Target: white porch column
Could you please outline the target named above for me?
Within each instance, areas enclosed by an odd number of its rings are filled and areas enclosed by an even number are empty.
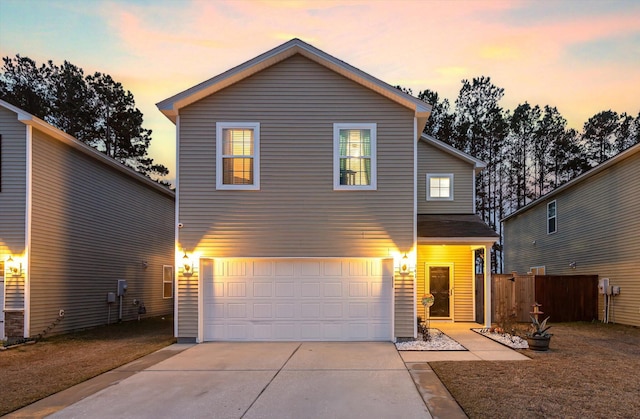
[[[485,327],[490,328],[492,321],[491,316],[492,312],[491,301],[491,283],[492,285],[491,277],[490,264],[490,256],[489,249],[486,244],[483,247],[484,255],[483,262],[484,284],[484,306],[485,314],[484,312]]]

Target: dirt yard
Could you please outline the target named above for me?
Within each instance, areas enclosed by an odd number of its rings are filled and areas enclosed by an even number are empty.
[[[640,328],[598,323],[568,323],[554,325],[550,330],[553,334],[549,352],[520,351],[533,359],[531,361],[515,362],[439,362],[430,364],[446,386],[470,418],[638,418],[640,413]]]
[[[75,333],[51,337],[34,344],[30,344],[0,351],[0,416],[122,365],[174,343],[173,332],[173,318],[153,318],[110,325]]]
[[[538,353],[526,350],[522,352],[531,357],[532,361],[510,362],[439,362],[430,364],[470,418],[637,418],[640,411],[640,328],[594,323],[553,324],[550,352]],[[54,393],[155,351],[172,343],[172,319],[155,318],[106,326],[78,333],[53,337],[31,345],[0,351],[1,388],[0,395],[0,416]]]

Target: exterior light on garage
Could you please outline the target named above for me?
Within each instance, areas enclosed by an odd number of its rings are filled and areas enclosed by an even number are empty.
[[[22,264],[18,261],[13,259],[12,256],[8,256],[10,257],[6,260],[5,266],[6,264],[6,274],[9,276],[20,276],[22,273]]]
[[[401,260],[400,267],[400,273],[403,275],[408,275],[410,270],[409,263],[409,259],[406,253],[405,253]]]
[[[189,277],[193,275],[193,263],[185,251],[184,255],[182,259],[183,263],[183,275]]]

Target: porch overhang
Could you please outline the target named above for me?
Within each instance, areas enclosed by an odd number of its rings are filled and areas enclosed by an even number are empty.
[[[494,243],[498,241],[499,235],[492,229],[478,216],[474,214],[418,214],[417,221],[417,231],[418,241],[422,243],[439,243],[448,242],[457,244],[470,243],[480,244],[485,243]]]
[[[417,218],[417,238],[418,244],[429,245],[448,245],[469,246],[470,251],[483,250],[484,255],[488,255],[493,244],[499,240],[499,235],[492,229],[478,216],[474,214],[419,214]],[[484,278],[484,321],[486,327],[490,327],[492,322],[491,315],[491,272],[489,264],[489,257],[484,257],[482,269]]]

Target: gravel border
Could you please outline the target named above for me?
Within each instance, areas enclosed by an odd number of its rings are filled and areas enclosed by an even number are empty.
[[[402,351],[467,351],[467,349],[456,341],[438,329],[430,328],[429,331],[431,337],[429,341],[424,341],[420,335],[416,340],[395,343],[397,350]]]
[[[477,333],[512,349],[527,349],[529,348],[528,344],[526,340],[518,336],[513,336],[508,333],[503,333],[489,332],[489,330],[485,328],[472,328],[471,330]]]

